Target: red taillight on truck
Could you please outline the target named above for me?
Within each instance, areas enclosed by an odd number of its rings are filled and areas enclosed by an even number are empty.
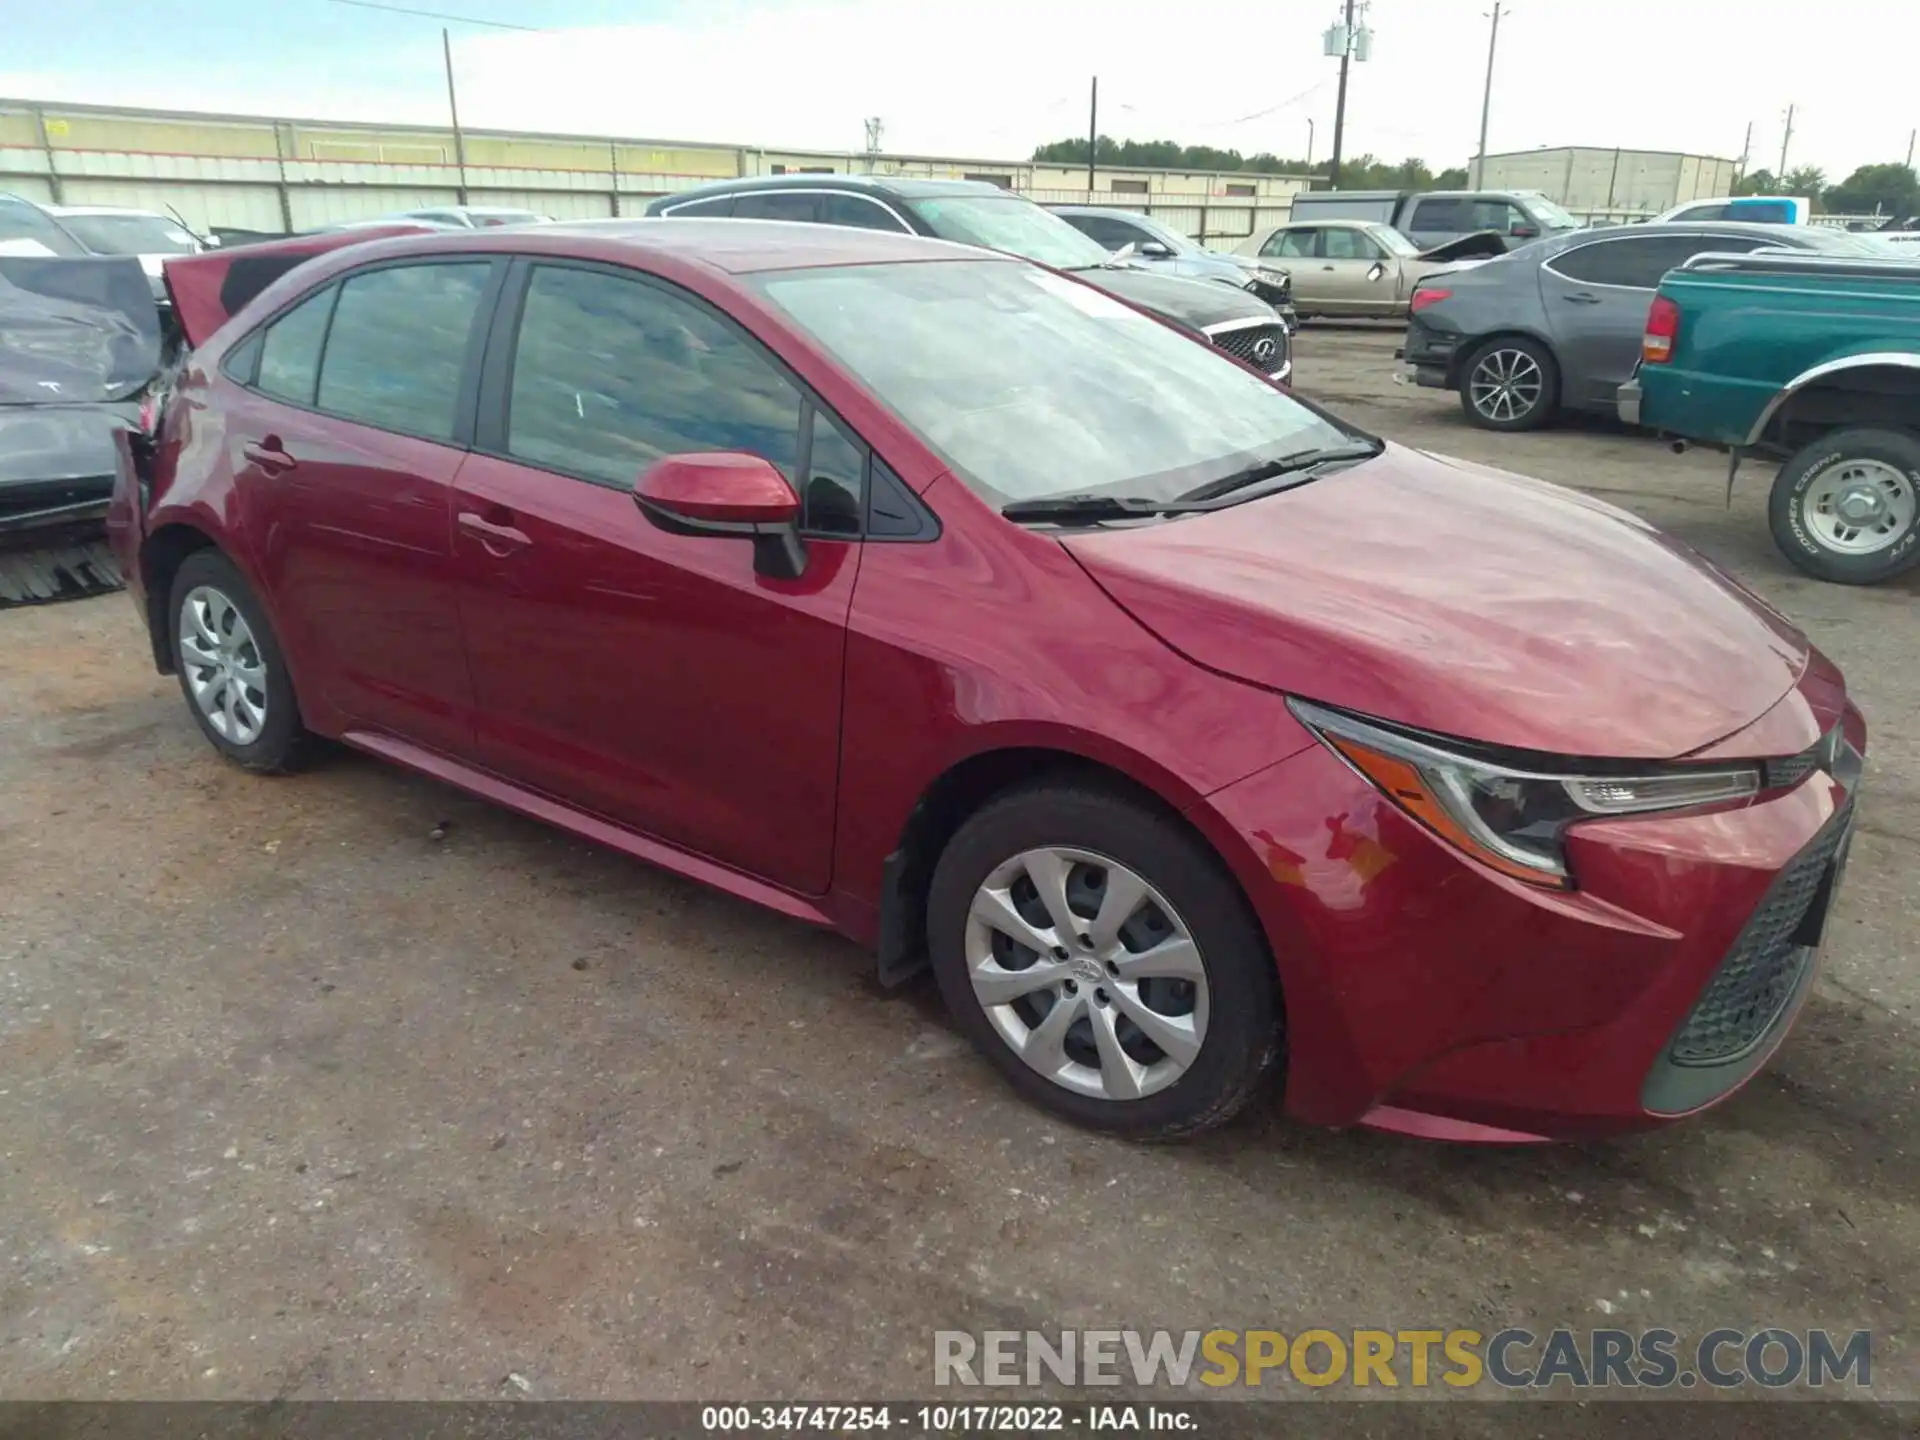
[[[1674,302],[1664,296],[1656,296],[1650,307],[1643,337],[1642,360],[1644,364],[1663,364],[1671,360],[1679,325],[1680,312]]]
[[[1411,313],[1417,313],[1431,305],[1450,298],[1453,292],[1448,289],[1435,287],[1431,288],[1422,287],[1414,290],[1409,299],[1409,308]]]

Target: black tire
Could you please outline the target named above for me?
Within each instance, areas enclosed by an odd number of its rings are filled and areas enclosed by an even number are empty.
[[[191,715],[211,744],[224,758],[246,769],[263,773],[287,773],[299,768],[310,758],[314,738],[304,727],[289,672],[265,610],[237,568],[217,550],[205,549],[189,554],[174,576],[168,602],[169,645],[181,689]],[[254,653],[265,676],[265,714],[255,734],[241,744],[220,732],[202,709],[194,693],[195,680],[207,676],[206,666],[194,665],[183,651],[182,613],[188,598],[197,590],[209,590],[223,596],[251,632]]]
[[[1458,392],[1462,409],[1468,421],[1479,428],[1503,432],[1531,431],[1545,426],[1554,418],[1559,406],[1560,378],[1554,354],[1544,343],[1522,336],[1504,336],[1491,339],[1474,348],[1460,366]],[[1475,377],[1483,365],[1490,362],[1521,366],[1530,363],[1538,372],[1538,387],[1530,392],[1523,390],[1509,396],[1516,404],[1510,414],[1496,401],[1475,400]],[[1517,403],[1531,393],[1530,403]]]
[[[1769,525],[1779,550],[1799,569],[1824,581],[1866,586],[1888,580],[1920,564],[1920,446],[1920,437],[1910,432],[1872,427],[1853,427],[1828,432],[1795,453],[1779,470],[1769,500]],[[1837,471],[1863,461],[1876,463],[1881,500],[1899,508],[1888,520],[1896,526],[1878,548],[1861,553],[1835,548],[1809,523],[1809,502]],[[1897,472],[1901,479],[1893,480],[1887,471]],[[1875,477],[1862,477],[1870,485]]]
[[[1270,952],[1240,888],[1209,849],[1176,823],[1129,799],[1091,784],[1057,782],[1019,789],[992,801],[968,819],[948,843],[935,868],[928,905],[929,954],[943,997],[961,1029],[1019,1092],[1036,1105],[1081,1125],[1145,1141],[1181,1140],[1225,1123],[1254,1096],[1277,1063],[1281,1041],[1279,985]],[[1116,1100],[1071,1091],[1030,1067],[1001,1035],[973,991],[965,952],[972,899],[996,868],[1027,851],[1051,845],[1094,852],[1130,868],[1163,896],[1182,920],[1201,955],[1210,1013],[1199,1051],[1180,1078],[1143,1098]]]

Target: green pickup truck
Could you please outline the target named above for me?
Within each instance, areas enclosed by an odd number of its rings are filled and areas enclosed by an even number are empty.
[[[1880,259],[1754,252],[1698,255],[1664,277],[1648,312],[1640,368],[1617,395],[1620,418],[1669,436],[1730,449],[1728,494],[1742,458],[1752,451],[1782,459],[1768,509],[1775,543],[1796,566],[1821,579],[1856,585],[1881,582],[1920,564],[1920,263],[1896,257]]]

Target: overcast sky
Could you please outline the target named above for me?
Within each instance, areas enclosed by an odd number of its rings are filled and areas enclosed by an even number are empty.
[[[1337,0],[1202,0],[1182,5],[1121,0],[394,0],[420,8],[540,28],[534,33],[452,25],[462,119],[467,125],[848,150],[861,148],[865,116],[883,117],[887,150],[1020,159],[1043,141],[1086,131],[1088,77],[1099,74],[1102,133],[1305,156],[1312,121],[1316,160],[1331,149],[1337,63],[1321,56],[1321,32],[1336,16]],[[1568,144],[1680,150],[1737,157],[1752,121],[1751,168],[1778,166],[1786,107],[1797,105],[1788,164],[1820,164],[1835,181],[1860,164],[1904,159],[1920,107],[1912,66],[1920,43],[1920,2],[1868,0],[1827,8],[1721,0],[1513,0],[1501,24],[1488,148],[1493,152]],[[198,0],[159,7],[122,0],[11,1],[0,53],[0,96],[313,117],[445,122],[439,22],[321,0]],[[1435,169],[1466,162],[1476,145],[1490,0],[1374,0],[1372,61],[1353,67],[1346,152],[1425,159]]]

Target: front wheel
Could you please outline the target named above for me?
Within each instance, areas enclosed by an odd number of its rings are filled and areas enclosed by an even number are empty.
[[[1554,357],[1545,345],[1525,337],[1509,336],[1487,341],[1472,352],[1462,366],[1459,391],[1462,408],[1469,422],[1481,428],[1510,432],[1538,429],[1552,419],[1558,404],[1559,377]]]
[[[1208,849],[1175,822],[1100,788],[1058,783],[1016,791],[984,807],[958,830],[936,866],[928,908],[930,957],[947,1005],[977,1047],[1026,1098],[1074,1122],[1140,1139],[1177,1140],[1223,1123],[1251,1098],[1276,1061],[1279,1043],[1277,985],[1271,957],[1241,892]]]
[[[1769,523],[1778,547],[1796,567],[1820,579],[1843,584],[1872,584],[1894,577],[1920,563],[1920,437],[1904,431],[1855,426],[1827,433],[1794,454],[1780,469],[1770,496]]]

